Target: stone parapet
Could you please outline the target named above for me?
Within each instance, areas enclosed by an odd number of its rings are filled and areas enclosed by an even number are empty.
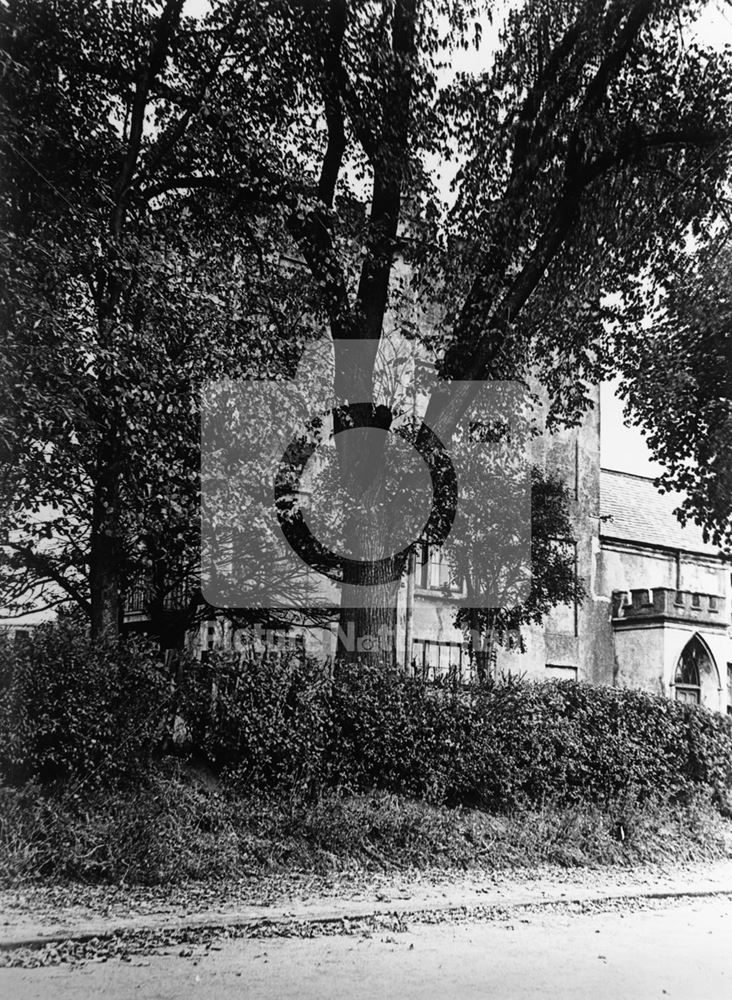
[[[613,624],[617,626],[664,621],[683,622],[708,626],[726,627],[724,598],[719,595],[661,587],[632,589],[628,591],[613,591],[612,600],[612,610]]]

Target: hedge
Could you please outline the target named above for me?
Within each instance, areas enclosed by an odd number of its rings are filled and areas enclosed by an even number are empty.
[[[311,796],[330,788],[356,792],[380,789],[433,803],[497,810],[551,801],[604,803],[630,791],[638,797],[677,797],[703,788],[724,802],[732,785],[732,723],[720,715],[651,694],[566,681],[534,682],[509,678],[482,689],[440,690],[395,673],[355,666],[340,668],[336,680],[316,661],[213,656],[206,664],[183,661],[175,687],[149,645],[132,643],[106,650],[93,648],[79,630],[64,624],[40,628],[25,645],[0,644],[0,774],[6,782],[130,781],[144,774],[155,754],[170,748],[196,755],[243,790],[288,790]]]
[[[84,780],[85,786],[121,779],[134,779],[148,770],[151,756],[159,745],[171,711],[171,684],[161,669],[153,644],[134,642],[106,647],[93,645],[83,630],[74,624],[63,622],[36,627],[27,640],[13,641],[9,636],[0,636],[0,776],[14,785],[33,780],[46,784]]]

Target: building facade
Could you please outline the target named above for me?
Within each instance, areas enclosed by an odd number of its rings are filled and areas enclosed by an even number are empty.
[[[718,712],[732,714],[732,567],[692,523],[682,527],[674,514],[679,498],[659,493],[651,479],[600,468],[600,410],[598,399],[582,425],[547,440],[541,459],[547,471],[558,473],[569,486],[577,572],[584,586],[585,599],[576,605],[559,607],[539,626],[524,630],[524,651],[498,650],[496,673],[515,673],[537,679],[549,677],[584,680],[599,684],[639,688],[680,700],[697,702]],[[437,587],[441,582],[438,566],[425,568],[414,589],[412,658],[427,675],[465,667],[466,653],[462,634],[452,626],[454,610]]]
[[[701,531],[692,524],[682,528],[673,514],[674,497],[659,494],[649,479],[606,471],[601,473],[601,510],[606,519],[600,525],[601,555],[599,586],[602,592],[610,595],[610,627],[607,631],[605,658],[612,654],[612,683],[622,686],[637,686],[681,700],[697,702],[722,713],[732,714],[732,645],[730,641],[730,564],[721,559],[716,548],[704,542]]]
[[[515,674],[535,679],[560,678],[620,687],[636,687],[679,700],[698,703],[719,712],[732,714],[732,567],[692,524],[682,527],[673,512],[678,498],[660,494],[650,479],[600,468],[600,415],[599,392],[582,425],[545,439],[533,457],[547,471],[562,476],[569,489],[577,571],[586,595],[577,605],[557,607],[540,625],[523,629],[523,651],[498,648],[494,668],[496,675]],[[437,552],[425,549],[402,584],[398,603],[397,651],[402,667],[432,681],[454,675],[466,679],[471,671],[465,635],[453,625],[457,601],[445,593],[450,571]],[[334,655],[336,642],[335,630],[318,630],[300,634],[259,637],[257,641],[284,646],[301,645],[317,654]],[[202,626],[200,648],[253,642],[250,636],[231,637],[223,623],[212,621]]]

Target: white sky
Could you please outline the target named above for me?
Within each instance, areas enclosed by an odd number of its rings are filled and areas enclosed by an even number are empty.
[[[600,412],[601,430],[600,434],[601,464],[603,468],[652,477],[661,473],[662,467],[652,459],[644,438],[639,429],[625,424],[622,403],[615,393],[616,383],[608,383],[601,384],[600,399]]]

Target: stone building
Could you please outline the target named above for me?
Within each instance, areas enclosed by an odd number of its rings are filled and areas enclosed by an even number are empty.
[[[674,498],[660,495],[648,479],[605,471],[601,472],[601,512],[608,519],[600,524],[601,558],[599,591],[611,596],[610,621],[605,656],[612,654],[612,682],[621,686],[639,686],[680,700],[698,702],[724,713],[732,714],[732,645],[730,641],[730,565],[720,558],[716,548],[704,542],[701,532],[694,526],[681,527],[673,515]]]
[[[731,566],[692,523],[682,527],[673,512],[679,498],[660,494],[651,479],[600,468],[600,410],[598,398],[582,426],[550,438],[543,457],[547,469],[559,473],[570,487],[577,573],[583,581],[586,597],[577,607],[558,607],[540,626],[524,630],[525,652],[498,650],[496,672],[584,680],[600,684],[640,688],[680,700],[697,702],[717,711],[732,714]],[[414,598],[412,656],[427,674],[442,674],[451,667],[464,672],[467,660],[462,634],[452,626],[453,612],[438,586],[444,581],[439,564],[419,566]]]
[[[658,493],[651,479],[601,468],[599,391],[582,425],[546,439],[534,459],[564,479],[570,489],[576,572],[584,584],[585,599],[576,606],[559,606],[541,625],[524,629],[524,651],[498,649],[495,669],[497,674],[512,673],[534,678],[572,679],[613,686],[637,687],[680,700],[697,702],[719,712],[732,714],[731,566],[692,524],[682,527],[673,512],[678,498]],[[397,649],[402,666],[432,680],[452,674],[466,678],[471,670],[464,634],[454,627],[455,601],[444,592],[450,574],[439,553],[425,551],[401,586],[398,611]],[[314,652],[329,655],[335,651],[334,631],[269,637],[270,643],[302,644]],[[199,643],[203,649],[230,643],[224,625],[212,621],[203,627]]]

